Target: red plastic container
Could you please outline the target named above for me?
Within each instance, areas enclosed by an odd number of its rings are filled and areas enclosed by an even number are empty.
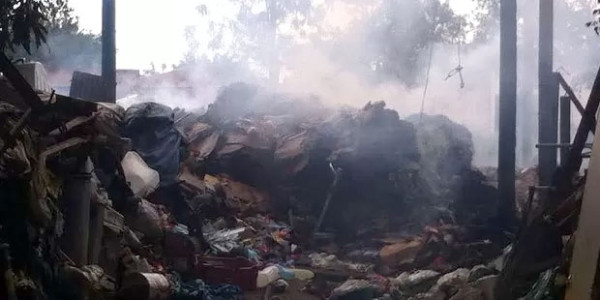
[[[223,257],[216,257],[196,256],[194,266],[194,275],[208,283],[215,284],[230,284],[239,286],[244,290],[248,291],[256,289],[256,283],[259,266],[242,257],[233,258]]]

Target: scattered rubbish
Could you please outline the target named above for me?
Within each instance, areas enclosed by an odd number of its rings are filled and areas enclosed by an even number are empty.
[[[258,272],[257,276],[257,280],[256,280],[258,289],[259,288],[263,288],[281,278],[280,272],[278,267],[276,266],[270,266]]]
[[[386,246],[381,249],[380,254],[382,263],[389,265],[395,266],[405,264],[410,264],[416,259],[417,255],[423,246],[423,242],[421,240],[417,239],[418,240],[408,241]]]
[[[125,277],[123,281],[123,285],[119,291],[118,298],[123,299],[157,300],[164,300],[169,298],[171,294],[171,286],[168,278],[161,274],[151,273],[134,273]]]
[[[408,272],[404,272],[394,279],[392,282],[398,286],[403,289],[408,289],[423,284],[424,282],[431,281],[431,286],[436,281],[432,281],[436,279],[440,276],[440,273],[435,271],[429,270],[418,270],[420,271]]]
[[[451,295],[455,293],[457,288],[459,288],[467,283],[468,281],[470,270],[465,268],[459,268],[459,269],[441,276],[436,283],[431,289],[430,291],[434,293],[440,291],[444,292],[448,295]]]
[[[202,115],[153,103],[138,103],[124,110],[117,105],[93,103],[61,96],[59,102],[44,104],[36,114],[0,104],[0,146],[0,243],[6,245],[7,261],[12,263],[16,292],[42,290],[54,299],[101,294],[98,299],[187,299],[211,300],[244,299],[245,294],[254,292],[281,299],[300,299],[295,293],[329,299],[490,299],[502,278],[500,272],[512,253],[508,250],[496,262],[508,240],[494,228],[497,192],[484,175],[472,167],[473,145],[469,130],[442,116],[425,116],[416,126],[413,119],[404,120],[383,102],[370,102],[359,109],[331,109],[312,102],[293,101],[282,95],[267,95],[252,85],[238,84],[226,87]],[[52,271],[60,265],[65,287],[84,286],[55,290],[39,283],[58,282]]]
[[[491,300],[495,299],[495,292],[494,292],[498,278],[498,275],[490,275],[478,279],[478,280],[473,283],[473,286],[478,289],[482,291],[485,300]]]
[[[289,287],[289,283],[282,279],[278,279],[272,284],[273,286],[273,292],[279,294],[281,294],[285,292]]]
[[[475,265],[471,270],[468,277],[468,281],[471,282],[476,281],[481,278],[491,275],[495,274],[495,271],[483,265]]]
[[[375,289],[369,281],[363,280],[348,280],[338,287],[332,291],[331,295],[329,299],[343,300],[356,299],[373,299],[375,295]]]
[[[188,300],[192,299],[197,300],[243,300],[243,294],[240,288],[234,285],[225,284],[209,285],[199,279],[187,282],[183,282],[177,277],[174,278],[173,297],[174,300]]]
[[[134,195],[138,197],[146,197],[156,189],[160,182],[158,172],[149,168],[143,160],[137,153],[130,151],[125,156],[121,164],[124,172],[125,177],[129,184]]]
[[[252,290],[256,289],[259,269],[257,265],[244,258],[213,257],[205,256],[197,257],[194,263],[194,275],[198,278],[202,279],[209,283],[218,284],[228,283],[238,286],[245,290]]]
[[[158,172],[160,176],[160,185],[167,185],[175,183],[181,161],[180,150],[180,146],[182,143],[182,136],[176,129],[174,125],[174,119],[172,110],[166,106],[156,103],[151,102],[132,105],[126,110],[123,124],[123,131],[126,137],[131,139],[133,148],[150,167]]]
[[[144,199],[141,199],[137,204],[136,210],[126,215],[126,220],[133,230],[137,231],[143,234],[144,238],[151,239],[158,238],[162,238],[164,233],[164,220],[159,208],[155,205]]]

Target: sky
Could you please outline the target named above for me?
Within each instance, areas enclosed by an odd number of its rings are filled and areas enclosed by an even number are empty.
[[[201,16],[196,9],[200,1],[192,0],[116,0],[117,68],[122,69],[149,69],[153,62],[159,71],[164,63],[168,68],[181,60],[187,48],[186,40],[184,35],[186,27],[199,24]],[[101,33],[101,22],[102,0],[70,0],[69,2],[75,13],[79,17],[80,25],[83,30],[97,34]],[[473,0],[444,0],[449,2],[453,9],[459,13],[466,14],[473,8]],[[211,11],[212,15],[224,14],[227,9],[227,5],[222,5],[222,11]],[[225,4],[225,0],[213,0]]]

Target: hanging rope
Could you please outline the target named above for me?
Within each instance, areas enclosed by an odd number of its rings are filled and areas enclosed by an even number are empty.
[[[420,115],[420,119],[419,119],[421,122],[424,112],[424,106],[427,92],[428,88],[429,79],[430,75],[430,71],[432,63],[433,49],[433,42],[430,46],[429,60],[428,65],[426,76],[426,79],[423,92],[422,99]]]
[[[462,64],[461,53],[461,42],[460,40],[457,46],[458,66],[450,71],[447,75],[445,79],[445,81],[446,81],[450,78],[458,74],[460,79],[460,89],[464,88],[465,85],[462,73],[463,68]]]

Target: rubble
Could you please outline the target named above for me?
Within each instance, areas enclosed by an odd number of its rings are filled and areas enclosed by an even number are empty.
[[[465,268],[459,268],[459,269],[441,276],[436,283],[430,290],[430,292],[435,293],[441,291],[450,296],[456,293],[456,289],[467,284],[470,270]]]
[[[413,288],[430,283],[430,286],[424,290],[429,290],[434,283],[436,279],[440,276],[440,273],[435,271],[429,270],[419,270],[412,272],[404,272],[394,279],[392,282],[400,287],[400,288],[405,289]]]
[[[384,246],[381,250],[380,254],[382,263],[386,265],[391,265],[393,266],[405,264],[412,264],[414,261],[417,255],[423,246],[423,242],[419,239],[416,240],[393,244],[393,245]]]
[[[202,116],[154,103],[139,103],[124,110],[116,106],[60,97],[62,107],[71,107],[60,115],[52,110],[53,104],[46,104],[56,117],[35,116],[35,121],[16,128],[25,112],[0,103],[1,132],[17,132],[12,142],[5,134],[0,135],[4,151],[0,152],[0,218],[0,242],[9,244],[14,269],[32,284],[17,285],[17,291],[34,290],[65,299],[95,294],[122,299],[238,299],[258,289],[266,294],[300,292],[327,299],[473,299],[474,295],[488,295],[497,278],[494,271],[483,266],[499,255],[506,245],[496,241],[494,225],[495,188],[487,184],[485,176],[471,167],[472,143],[469,131],[445,118],[429,116],[418,122],[404,120],[383,102],[370,102],[360,109],[328,109],[315,102],[290,100],[283,95],[268,95],[256,87],[238,83],[225,89]],[[65,277],[33,270],[49,270],[60,266]]]
[[[481,291],[482,291],[485,300],[493,300],[495,295],[494,291],[498,279],[498,275],[490,275],[481,278],[477,280],[472,285]]]
[[[160,180],[158,172],[148,167],[140,156],[135,152],[131,151],[126,153],[126,154],[121,162],[125,177],[134,195],[138,197],[146,197],[158,187]]]
[[[469,282],[473,282],[490,275],[494,275],[495,271],[483,265],[476,265],[471,269],[469,274],[468,279]]]
[[[368,281],[364,280],[348,280],[338,287],[332,291],[330,299],[342,300],[357,299],[373,299],[375,295],[375,289],[372,284]]]

